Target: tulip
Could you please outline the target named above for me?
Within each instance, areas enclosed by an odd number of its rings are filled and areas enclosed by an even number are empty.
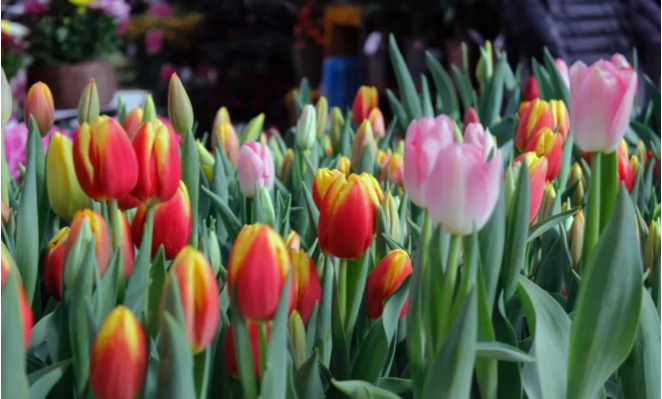
[[[585,225],[585,219],[581,208],[574,217],[571,226],[568,236],[568,240],[570,248],[570,253],[574,268],[578,268],[580,259],[582,254],[582,250],[584,237]]]
[[[39,82],[32,85],[27,94],[25,104],[24,118],[27,126],[29,123],[29,117],[32,115],[42,136],[45,136],[50,130],[54,123],[54,106],[52,93],[47,85],[41,82]]]
[[[304,250],[289,249],[288,252],[292,264],[295,290],[295,296],[294,309],[299,313],[304,324],[307,324],[309,318],[316,303],[321,300],[321,285],[315,264],[312,259],[308,256]]]
[[[374,108],[370,113],[368,119],[370,123],[374,136],[378,139],[384,138],[386,133],[384,118],[382,113],[379,108]]]
[[[502,163],[500,150],[496,152],[490,161],[486,161],[482,148],[469,144],[462,144],[452,143],[439,152],[430,175],[435,177],[435,183],[428,186],[426,193],[426,204],[431,218],[442,225],[447,232],[458,235],[466,235],[479,230],[486,224],[496,205],[499,195],[502,173]]]
[[[117,121],[101,115],[90,124],[83,122],[74,141],[73,150],[74,165],[79,182],[84,192],[90,197],[98,201],[118,199],[130,193],[133,189],[138,179],[138,162],[131,141]]]
[[[109,263],[110,253],[110,247],[107,224],[103,218],[98,212],[88,209],[83,209],[74,214],[69,235],[64,245],[64,256],[65,262],[68,257],[79,235],[84,221],[89,224],[90,230],[95,239],[95,254],[98,267],[102,276],[105,272]]]
[[[353,122],[357,125],[361,124],[364,120],[368,119],[371,111],[379,106],[378,101],[378,93],[376,87],[361,86],[357,92],[353,103],[352,110]]]
[[[362,160],[366,151],[370,152],[374,161],[377,150],[377,148],[370,123],[367,119],[366,121],[362,122],[357,132],[352,146],[351,161],[351,165],[354,171],[360,171]]]
[[[111,311],[105,319],[98,332],[90,356],[90,384],[96,397],[100,399],[131,399],[140,395],[144,383],[147,366],[147,341],[141,325],[133,313],[126,307],[120,305]]]
[[[227,332],[224,345],[225,365],[228,372],[231,376],[236,377],[238,376],[238,369],[236,360],[236,356],[233,332],[233,328],[231,325]],[[254,371],[257,379],[259,377],[260,369],[260,354],[258,340],[259,342],[259,337],[258,324],[248,320],[246,323],[253,360]],[[270,336],[270,329],[268,324],[266,324],[266,329],[267,341]]]
[[[154,120],[158,119],[156,112],[156,107],[154,103],[153,98],[151,94],[146,94],[143,104],[143,110],[141,123],[150,122]],[[170,128],[174,131],[174,129],[170,124]],[[136,128],[140,126],[137,124]]]
[[[298,251],[300,248],[300,237],[296,231],[292,230],[291,230],[286,238],[286,246],[288,250],[292,249]]]
[[[256,184],[259,187],[265,187],[272,191],[274,184],[274,165],[271,153],[268,147],[256,142],[249,141],[244,143],[240,149],[237,163],[237,167],[240,189],[243,195],[250,198],[254,196]]]
[[[239,151],[239,140],[236,132],[233,126],[228,122],[222,122],[214,128],[214,133],[212,136],[212,145],[216,148],[221,147],[224,151],[229,160],[232,165],[236,165]]]
[[[235,240],[230,255],[228,267],[228,290],[231,300],[236,300],[239,311],[244,318],[257,321],[264,321],[271,320],[275,313],[287,275],[291,267],[284,240],[270,226],[258,224],[244,226]],[[294,306],[294,284],[290,284],[289,309]]]
[[[171,274],[166,280],[163,291],[166,292],[168,284],[172,284],[172,276],[176,276],[176,281],[178,285],[187,338],[193,354],[201,353],[213,340],[218,327],[219,315],[219,287],[212,269],[204,254],[190,246],[186,246],[178,254],[170,266]],[[163,312],[164,301],[160,306]]]
[[[538,85],[535,76],[531,76],[527,82],[524,89],[523,96],[524,101],[531,101],[540,98],[540,93]]]
[[[349,158],[343,155],[342,155],[338,158],[337,169],[347,178],[349,177],[350,173],[351,162]]]
[[[466,125],[464,133],[464,143],[471,144],[483,149],[484,159],[488,159],[492,151],[496,149],[496,145],[492,136],[488,131],[487,133],[480,123],[472,123],[467,125]]]
[[[136,107],[127,114],[124,119],[122,123],[122,127],[128,135],[132,141],[137,130],[141,125],[143,121],[143,117],[144,113],[142,107]]]
[[[477,63],[475,72],[477,81],[481,84],[481,88],[485,88],[493,76],[494,68],[492,45],[490,41],[486,41],[485,45],[479,48],[480,52],[480,57]]]
[[[365,180],[357,175],[353,174],[347,179],[343,176],[337,177],[325,194],[321,207],[318,228],[318,235],[320,247],[325,253],[344,259],[357,259],[367,250],[372,240],[374,220],[374,206],[372,202],[370,190]]]
[[[309,104],[304,107],[296,127],[296,141],[298,149],[305,151],[310,149],[315,142],[317,121],[316,123],[316,109],[311,105]]]
[[[632,175],[635,180],[641,167],[641,165],[638,157],[634,155],[633,154],[630,158],[630,166],[632,170]]]
[[[649,159],[648,153],[649,155],[649,153],[643,141],[639,140],[637,144],[636,151],[636,155],[639,159],[639,165],[643,165],[644,167],[646,166]]]
[[[11,212],[11,210],[7,204],[3,201],[1,201],[1,209],[2,223],[6,225],[8,223]]]
[[[644,267],[649,271],[648,280],[651,282],[659,278],[658,272],[658,268],[660,264],[660,250],[661,236],[659,222],[658,220],[652,220],[650,225],[648,234],[644,249]]]
[[[155,255],[161,245],[163,245],[166,259],[173,259],[181,249],[185,247],[190,238],[192,225],[191,203],[186,185],[180,180],[178,189],[174,196],[168,201],[155,206],[154,211],[154,223],[151,252],[152,257]],[[142,240],[144,225],[146,221],[147,206],[141,205],[134,216],[132,228],[132,237],[136,247],[140,248]]]
[[[9,120],[13,111],[13,101],[12,90],[5,73],[3,68],[1,71],[2,76],[1,85],[1,124],[5,125]]]
[[[79,100],[77,112],[77,117],[79,124],[86,123],[84,122],[90,123],[99,116],[100,110],[99,97],[97,87],[94,79],[90,79],[88,84],[83,91]]]
[[[617,158],[618,179],[619,183],[623,183],[628,191],[631,191],[633,187],[635,176],[629,157],[628,152],[627,145],[624,139],[621,139],[621,142],[617,149]]]
[[[385,180],[389,175],[389,181],[394,184],[398,184],[402,185],[404,180],[403,178],[404,172],[404,164],[403,157],[398,154],[394,154],[390,159],[388,163],[382,168],[381,172],[380,181]]]
[[[479,120],[477,112],[474,107],[469,107],[466,111],[464,116],[463,121],[464,126],[467,126],[472,123],[479,123]]]
[[[557,177],[560,170],[562,158],[563,138],[559,133],[555,133],[550,129],[545,127],[527,144],[526,149],[527,152],[532,151],[539,157],[546,156],[548,163],[546,180],[552,181]]]
[[[56,233],[47,246],[44,263],[44,277],[46,289],[55,300],[60,301],[62,297],[62,282],[64,265],[65,259],[64,255],[65,243],[66,242],[70,232],[70,228],[65,226]]]
[[[447,116],[441,115],[434,119],[425,117],[418,121],[414,120],[409,124],[405,138],[404,161],[404,187],[412,202],[419,206],[424,206],[427,184],[437,156],[443,148],[454,142],[454,122]]]
[[[375,215],[383,201],[384,195],[378,182],[372,174],[367,173],[363,172],[360,176],[372,203],[375,211]]]
[[[376,154],[376,164],[379,166],[384,166],[390,160],[391,154],[388,152],[382,150],[378,150]],[[390,151],[390,149],[387,150]]]
[[[609,153],[614,151],[623,137],[628,125],[637,88],[637,73],[623,59],[621,55],[614,55],[610,61],[600,60],[588,67],[583,62],[579,61],[572,66],[570,73],[572,129],[577,145],[582,151],[591,152],[599,151]]]
[[[331,113],[331,126],[330,133],[332,145],[337,151],[340,148],[345,121],[341,110],[337,107],[333,107]]]
[[[216,113],[213,123],[212,128],[215,129],[223,123],[232,124],[229,112],[226,107],[220,107]]]
[[[526,166],[529,170],[530,186],[530,198],[529,221],[532,222],[535,218],[541,206],[543,197],[548,166],[548,162],[545,156],[540,157],[534,152],[526,152],[518,157],[513,161],[513,165],[521,164]]]
[[[395,200],[390,191],[387,191],[384,197],[383,205],[384,213],[386,217],[386,221],[387,225],[383,227],[385,227],[387,235],[395,241],[400,242],[404,232],[401,232],[400,219],[399,210]]]
[[[553,184],[548,181],[545,182],[543,197],[539,216],[539,220],[543,220],[551,216],[552,216],[552,209],[557,195],[555,190]]]
[[[328,100],[323,96],[319,98],[315,108],[316,110],[316,137],[321,138],[325,135],[328,118]]]
[[[118,205],[119,209],[124,210],[124,211],[136,208],[141,205],[141,202],[136,199],[130,195],[126,195],[118,199]]]
[[[568,180],[567,186],[570,187],[576,186],[575,187],[571,200],[573,205],[578,205],[582,202],[584,195],[586,187],[586,181],[584,177],[582,169],[579,163],[575,162],[571,168],[570,173]]]
[[[386,298],[395,291],[403,280],[413,272],[411,261],[405,250],[397,249],[389,252],[375,267],[368,276],[366,282],[366,296],[365,303],[368,317],[374,320],[379,318],[383,312],[383,303]],[[400,320],[405,315],[408,305],[408,298],[404,304],[400,313]]]
[[[198,140],[196,140],[196,147],[198,151],[201,166],[206,178],[208,182],[211,182],[213,178],[213,171],[215,164],[215,159],[209,152],[202,143]]]
[[[56,214],[64,219],[69,220],[78,210],[91,207],[92,202],[88,196],[84,193],[78,181],[72,156],[73,146],[69,139],[57,131],[51,138],[47,153],[46,168],[46,182],[49,201],[53,210]]]
[[[312,186],[312,194],[314,202],[319,210],[320,209],[325,195],[329,188],[336,179],[337,178],[342,175],[340,171],[333,169],[322,168],[318,169],[315,175]]]
[[[173,73],[170,79],[168,93],[168,116],[176,132],[183,135],[193,127],[194,119],[193,111],[191,103],[185,89],[176,73]]]
[[[24,349],[28,349],[30,343],[33,320],[33,316],[31,308],[27,301],[27,300],[23,286],[19,281],[14,281],[17,285],[20,319],[21,317],[23,331]],[[7,248],[6,248],[3,241],[1,252],[1,266],[0,264],[1,274],[0,285],[4,286],[8,273],[11,273],[16,268]]]
[[[324,149],[324,153],[329,156],[333,155],[333,147],[331,142],[331,138],[327,135],[322,136],[322,148]]]
[[[294,154],[293,150],[290,148],[288,148],[284,156],[283,156],[279,179],[282,181],[284,185],[288,185],[290,180],[291,168],[293,160]]]
[[[569,132],[569,121],[567,109],[564,103],[558,100],[545,101],[538,98],[534,100],[523,102],[520,107],[519,114],[520,118],[515,135],[515,144],[517,149],[524,152],[527,144],[538,135],[542,128],[546,127],[554,131],[558,129],[558,131],[564,142]]]

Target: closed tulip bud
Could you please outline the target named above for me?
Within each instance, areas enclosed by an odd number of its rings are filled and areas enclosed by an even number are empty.
[[[64,219],[70,220],[78,210],[91,207],[92,201],[83,191],[77,177],[72,156],[73,150],[72,144],[67,137],[59,133],[55,133],[51,138],[47,153],[46,168],[46,182],[49,201],[53,210],[56,214]]]
[[[637,176],[641,166],[640,163],[638,156],[632,155],[630,158],[630,164],[632,171],[633,177],[635,180]]]
[[[300,248],[300,237],[296,231],[293,230],[292,229],[286,238],[286,246],[288,250],[292,249],[298,251]]]
[[[636,153],[636,155],[639,159],[639,165],[643,165],[644,167],[647,165],[648,157],[648,152],[646,147],[643,141],[639,140],[637,144]]]
[[[134,245],[132,239],[131,226],[125,214],[118,209],[118,217],[120,221],[120,231],[121,245],[123,272],[125,278],[129,277],[132,271],[134,263]]]
[[[273,204],[270,193],[268,189],[264,187],[260,187],[259,191],[261,211],[264,223],[269,225],[273,227],[276,221],[275,212]]]
[[[208,244],[208,254],[210,262],[213,272],[215,276],[221,271],[222,265],[222,257],[221,250],[219,245],[218,238],[214,230],[209,233]]]
[[[364,120],[368,119],[371,111],[379,106],[378,101],[378,93],[376,87],[361,86],[357,92],[352,107],[352,112],[353,122],[357,125],[361,124]]]
[[[90,79],[88,84],[83,91],[78,104],[77,115],[79,124],[86,123],[84,122],[90,123],[99,116],[100,112],[99,96],[96,84],[94,79]]]
[[[223,123],[232,124],[229,112],[226,107],[221,107],[216,113],[212,128],[215,129]]]
[[[79,182],[84,192],[90,197],[98,201],[114,199],[118,199],[130,193],[136,185],[138,178],[138,163],[132,143],[118,122],[105,116],[100,116],[90,124],[86,123],[82,124],[74,141],[73,150],[74,165]]]
[[[477,112],[474,107],[470,107],[470,108],[466,110],[463,120],[463,123],[465,127],[472,123],[479,123],[479,118]]]
[[[572,167],[570,173],[568,181],[568,187],[575,187],[571,200],[573,205],[577,205],[581,204],[584,196],[586,185],[586,181],[581,167],[579,163],[575,162]]]
[[[318,209],[320,209],[325,195],[331,185],[337,177],[341,176],[341,172],[335,169],[320,168],[322,169],[318,169],[315,175],[312,186],[312,193],[313,199]]]
[[[369,195],[371,201],[376,215],[377,210],[381,205],[383,201],[384,195],[378,182],[373,175],[364,172],[360,176],[362,180],[365,185],[366,190]]]
[[[432,169],[437,156],[442,149],[454,142],[454,122],[447,116],[441,115],[436,118],[424,118],[412,121],[407,129],[405,138],[404,161],[404,187],[412,202],[421,207],[425,206],[425,198],[426,190]]]
[[[135,136],[136,132],[141,125],[143,121],[143,109],[140,107],[136,107],[128,113],[122,122],[122,126],[125,131],[128,135],[132,141]]]
[[[375,208],[372,201],[370,190],[365,180],[356,174],[352,174],[347,180],[344,176],[337,177],[325,194],[320,211],[318,230],[318,236],[320,247],[325,253],[344,259],[357,259],[368,249],[372,240],[373,232]]]
[[[293,150],[289,147],[283,157],[280,172],[280,178],[281,182],[287,186],[290,180],[291,168],[293,160],[294,154]]]
[[[326,98],[323,96],[319,98],[319,99],[316,105],[316,134],[318,138],[322,138],[325,134],[326,130],[328,115],[328,103]]]
[[[400,219],[398,207],[393,196],[390,191],[387,191],[384,197],[383,206],[384,211],[386,218],[387,226],[388,230],[388,234],[395,242],[400,242],[403,235],[400,229]]]
[[[303,151],[309,150],[315,142],[317,121],[316,123],[316,110],[312,105],[308,104],[304,108],[296,126],[296,142],[299,149]]]
[[[600,60],[594,63],[589,67],[579,60],[570,69],[570,100],[572,119],[572,132],[578,146],[582,151],[591,152],[598,151],[609,153],[615,151],[628,126],[637,88],[637,73],[620,55],[615,54],[610,61]]]
[[[181,135],[192,129],[194,122],[194,118],[192,106],[190,100],[182,83],[176,73],[173,73],[170,79],[168,93],[168,115],[175,131]]]
[[[236,165],[239,152],[239,139],[233,126],[228,122],[222,122],[214,128],[214,133],[212,136],[212,145],[216,148],[222,148],[225,152],[226,155],[232,165]]]
[[[391,156],[388,152],[380,150],[378,150],[376,154],[376,164],[380,166],[384,166],[390,160],[390,156]]]
[[[572,223],[568,236],[569,245],[570,247],[570,252],[574,268],[578,267],[582,252],[583,242],[584,238],[585,222],[583,211],[580,209],[574,217]]]
[[[330,137],[328,135],[324,135],[322,138],[322,148],[324,149],[324,153],[329,156],[333,155],[333,148]]]
[[[45,136],[50,130],[54,123],[54,106],[52,93],[47,85],[41,82],[39,82],[32,85],[27,94],[25,102],[25,107],[24,116],[26,125],[28,124],[30,115],[32,115],[42,136]]]
[[[648,280],[652,282],[659,277],[657,268],[660,264],[660,248],[661,236],[659,223],[657,220],[653,220],[650,225],[644,251],[644,266],[649,271]]]
[[[380,181],[384,181],[389,175],[389,181],[394,184],[402,185],[404,180],[404,164],[403,157],[398,154],[394,154],[390,159],[388,163],[382,168],[381,172]]]
[[[167,285],[173,283],[172,276],[176,276],[176,281],[178,285],[186,334],[193,354],[200,353],[211,343],[218,327],[219,315],[219,289],[217,281],[210,265],[202,252],[196,250],[189,245],[181,250],[171,264],[170,269],[171,276],[167,278],[163,289],[166,293]],[[163,311],[164,302],[161,306]]]
[[[434,178],[434,183],[427,187],[425,203],[432,220],[442,224],[443,229],[451,234],[462,235],[467,235],[480,230],[486,224],[496,205],[499,195],[502,173],[502,161],[501,152],[497,150],[490,160],[486,160],[482,148],[468,143],[464,144],[454,143],[444,148],[438,155],[430,173]]]
[[[364,152],[369,151],[372,155],[373,159],[375,159],[377,148],[371,126],[369,121],[365,120],[360,126],[357,132],[352,146],[351,161],[351,166],[355,171],[359,171],[361,168],[361,162],[364,156]]]
[[[236,356],[233,327],[230,325],[226,336],[224,346],[225,366],[231,376],[235,377],[239,377]],[[255,377],[258,378],[260,373],[259,332],[257,323],[247,320],[246,323],[253,360],[253,362]],[[267,340],[270,338],[270,328],[268,324],[266,324]]]
[[[545,126],[553,131],[557,130],[564,142],[569,130],[569,121],[567,108],[563,102],[556,100],[546,101],[539,99],[523,102],[520,107],[519,114],[519,121],[515,135],[515,147],[521,151],[525,151],[526,146],[533,138],[537,136]]]
[[[154,225],[152,241],[151,256],[155,255],[159,247],[163,245],[166,259],[173,259],[182,248],[184,248],[190,239],[192,224],[191,204],[187,188],[184,183],[180,181],[178,189],[174,196],[168,201],[155,206],[154,213]],[[145,220],[146,216],[147,206],[141,205],[138,209],[133,219],[132,232],[133,241],[138,248],[141,245]]]
[[[257,141],[263,131],[262,131],[264,124],[265,115],[266,114],[262,113],[250,120],[248,124],[245,127],[242,133],[242,141],[246,142],[247,141]]]
[[[215,159],[209,152],[203,144],[198,140],[196,140],[196,145],[199,155],[200,163],[206,178],[208,182],[211,182],[213,178],[213,171],[215,163]]]
[[[481,87],[486,87],[488,83],[491,79],[494,71],[492,45],[490,41],[486,41],[485,45],[480,47],[480,57],[477,64],[476,69],[476,78],[481,85]]]
[[[62,297],[62,288],[64,264],[65,260],[64,254],[65,244],[69,235],[70,229],[67,225],[56,233],[47,246],[44,263],[44,279],[46,288],[50,294],[55,300],[60,301]]]
[[[349,158],[343,155],[342,155],[338,158],[337,169],[347,178],[348,178],[350,174],[351,162]]]
[[[523,96],[524,101],[531,101],[540,98],[540,93],[536,78],[535,76],[531,76],[528,80],[526,84],[524,89]]]
[[[557,177],[561,167],[563,143],[563,139],[560,133],[555,133],[550,129],[545,127],[527,144],[526,151],[534,151],[538,157],[546,156],[548,163],[546,180],[552,181]]]
[[[287,275],[291,268],[291,264],[283,239],[269,226],[258,224],[244,226],[235,240],[230,255],[228,269],[228,292],[231,298],[236,300],[239,311],[244,318],[257,321],[267,321],[273,318],[284,286]],[[293,308],[295,297],[294,284],[290,284],[289,309]]]
[[[151,94],[146,94],[145,97],[143,107],[144,111],[142,119],[142,123],[149,122],[153,121],[157,119],[156,108]]]
[[[295,290],[295,300],[294,309],[299,313],[304,324],[307,324],[309,318],[316,303],[320,302],[321,296],[321,285],[315,264],[305,251],[290,249],[288,252],[292,264]]]
[[[1,124],[3,125],[7,123],[10,118],[13,111],[13,99],[12,90],[10,85],[7,79],[5,74],[4,69],[2,69],[1,92]]]
[[[383,312],[383,303],[386,298],[395,291],[403,280],[413,271],[410,259],[407,253],[400,249],[396,249],[389,252],[375,267],[368,276],[366,282],[366,308],[368,317],[374,320],[379,318]],[[404,304],[400,313],[400,319],[404,316],[407,310],[408,302],[408,298]]]
[[[372,129],[374,135],[376,139],[380,139],[385,137],[386,131],[384,119],[382,112],[379,108],[374,108],[370,113],[368,118],[370,122]]]
[[[240,149],[237,166],[240,188],[242,194],[246,197],[252,198],[255,193],[255,187],[265,187],[269,190],[272,190],[274,185],[274,165],[271,153],[268,147],[256,142],[249,141],[244,143]]]
[[[530,223],[534,220],[540,209],[542,202],[545,185],[545,178],[547,174],[547,161],[546,157],[538,157],[535,152],[528,152],[521,155],[514,160],[513,163],[520,163],[528,168],[530,181],[530,195],[529,199],[530,203],[529,216]]]
[[[331,128],[330,135],[333,148],[338,149],[340,148],[345,121],[341,110],[337,107],[333,107],[331,113]]]
[[[106,317],[99,330],[93,345],[90,357],[90,384],[96,397],[100,399],[131,399],[140,395],[144,383],[147,366],[147,341],[141,325],[133,313],[126,307],[120,305],[111,311]]]
[[[297,369],[305,363],[307,357],[306,350],[306,332],[304,322],[297,310],[293,310],[290,315],[288,326],[289,335],[291,338],[293,347],[295,366]]]
[[[618,179],[619,183],[623,183],[627,190],[631,192],[634,182],[635,175],[633,172],[628,153],[627,145],[624,139],[622,139],[620,144],[617,149],[617,159]]]
[[[545,184],[542,203],[539,218],[539,220],[544,220],[552,215],[552,209],[554,202],[556,198],[556,192],[553,185],[548,181],[546,181]]]
[[[151,205],[167,201],[174,195],[178,187],[181,176],[181,162],[178,147],[174,136],[161,121],[156,120],[141,125],[137,132],[133,141],[133,148],[136,155],[138,167],[138,181],[131,193],[133,197],[146,204]]]
[[[65,243],[64,252],[64,259],[66,260],[74,246],[75,242],[78,240],[84,224],[89,225],[89,231],[94,238],[95,244],[95,255],[101,276],[105,273],[109,262],[110,254],[110,245],[108,233],[108,228],[106,223],[102,216],[97,212],[89,209],[83,209],[74,214],[69,235]],[[76,273],[72,272],[67,279],[70,287],[73,285]]]

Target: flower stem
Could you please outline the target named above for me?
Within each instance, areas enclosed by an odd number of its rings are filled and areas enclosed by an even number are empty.
[[[581,263],[582,269],[586,262],[594,247],[598,240],[600,228],[600,220],[601,216],[600,207],[601,175],[601,159],[602,157],[600,152],[594,152],[591,156],[591,161],[592,167],[590,185],[588,196],[588,206],[586,216],[584,242],[583,242]]]
[[[112,232],[112,240],[113,250],[116,251],[121,248],[121,236],[120,215],[117,200],[109,200],[108,203],[110,215]]]
[[[153,205],[147,205],[144,228],[144,235],[143,237],[144,241],[141,246],[141,248],[148,252],[143,255],[147,258],[146,265],[145,264],[147,284],[146,283],[147,291],[143,295],[143,308],[144,314],[149,315],[149,283],[151,279],[151,274],[150,270],[151,264],[151,257],[153,233],[155,206]],[[146,320],[150,320],[149,316]]]
[[[441,334],[438,338],[439,350],[452,324],[451,315],[453,296],[455,289],[457,277],[457,273],[461,239],[461,236],[457,235],[452,235],[449,250],[448,259],[446,267],[446,272],[444,276],[444,283],[442,297],[441,308],[442,312],[441,317],[441,327],[438,333]]]
[[[266,370],[267,364],[267,350],[268,346],[267,331],[267,322],[259,322],[258,327],[259,361],[260,376],[262,377]]]
[[[338,301],[340,316],[343,326],[347,325],[345,320],[347,311],[346,307],[347,305],[347,274],[348,262],[344,259],[340,259],[339,268],[338,295]]]
[[[618,189],[618,160],[617,151],[606,154],[601,154],[601,177],[600,198],[601,202],[600,207],[600,232],[604,229],[610,219],[616,200]]]

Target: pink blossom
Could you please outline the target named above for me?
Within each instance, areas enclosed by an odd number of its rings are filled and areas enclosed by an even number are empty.
[[[163,33],[161,29],[154,28],[146,32],[145,38],[145,51],[148,55],[152,55],[156,54],[160,52],[162,48],[163,38]]]

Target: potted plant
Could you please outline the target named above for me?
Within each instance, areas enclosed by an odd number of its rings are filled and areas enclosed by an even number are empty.
[[[54,94],[54,104],[59,109],[76,108],[80,93],[90,79],[95,78],[99,91],[101,105],[110,103],[116,88],[116,78],[113,68],[107,59],[118,50],[118,32],[122,30],[130,11],[130,6],[123,0],[52,0],[40,9],[33,10],[27,21],[30,31],[28,38],[28,52],[35,62],[28,68],[28,80],[30,84],[39,81],[46,83]]]

